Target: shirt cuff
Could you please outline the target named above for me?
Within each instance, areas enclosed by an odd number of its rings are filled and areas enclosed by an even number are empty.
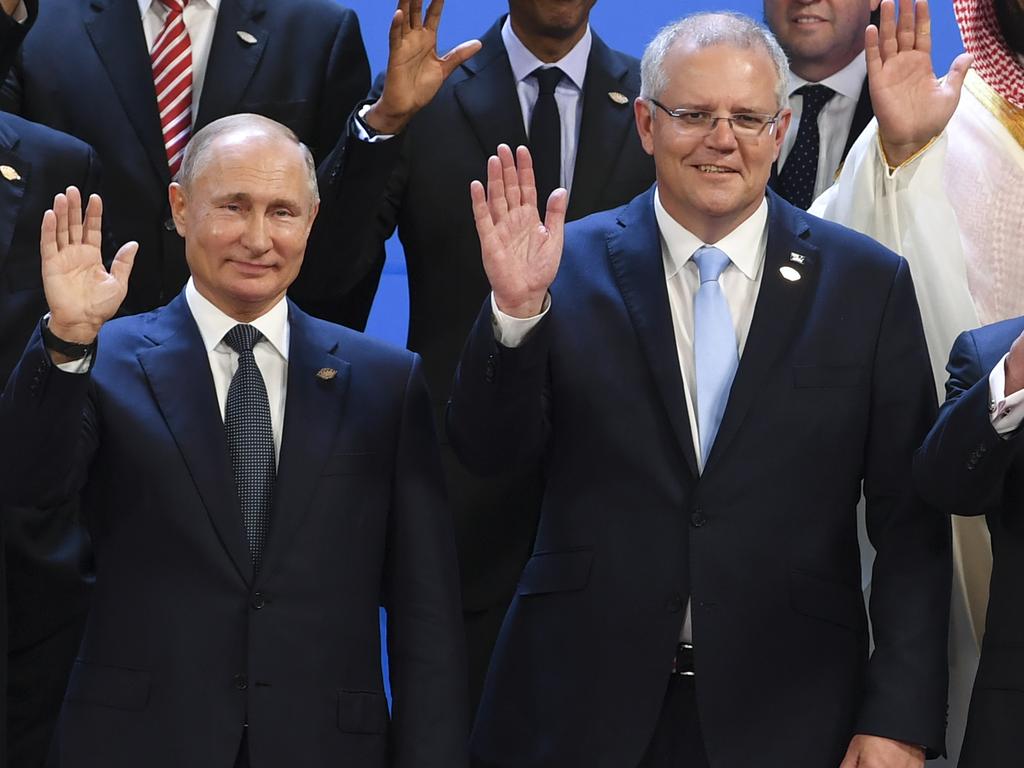
[[[504,313],[498,308],[492,291],[490,298],[492,313],[492,323],[495,339],[498,343],[507,348],[515,348],[522,345],[530,333],[539,323],[549,311],[551,304],[550,294],[546,294],[540,314],[529,318],[515,318]]]
[[[27,8],[24,1],[22,0],[14,11],[11,17],[16,23],[22,24],[27,20],[28,16]]]
[[[369,126],[364,122],[364,117],[373,104],[364,104],[358,111],[354,122],[356,130],[356,135],[359,140],[371,143],[377,143],[387,141],[395,136],[395,134],[373,133],[371,135]]]
[[[1019,390],[1007,396],[1005,392],[1005,361],[1008,356],[1004,355],[995,366],[989,376],[989,412],[992,425],[996,432],[1002,436],[1007,436],[1018,429],[1024,418],[1024,390]]]
[[[876,134],[877,145],[887,169],[887,173],[890,178],[894,176],[901,170],[908,167],[925,154],[938,140],[939,136],[932,137],[927,143],[908,158],[901,163],[893,165],[886,153],[880,134]]]

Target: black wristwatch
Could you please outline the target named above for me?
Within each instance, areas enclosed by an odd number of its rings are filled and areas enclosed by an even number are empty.
[[[48,327],[48,318],[44,318],[41,323],[41,333],[44,344],[48,350],[56,352],[73,360],[80,360],[96,349],[96,341],[86,344],[66,341],[56,336]]]

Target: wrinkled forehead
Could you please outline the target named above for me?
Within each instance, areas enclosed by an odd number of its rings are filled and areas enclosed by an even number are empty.
[[[745,110],[773,113],[777,110],[776,99],[777,80],[775,66],[770,54],[762,45],[740,46],[730,42],[718,42],[703,46],[691,41],[677,39],[663,61],[666,86],[662,94],[662,101],[674,102],[668,106],[715,107],[726,107],[734,111]]]

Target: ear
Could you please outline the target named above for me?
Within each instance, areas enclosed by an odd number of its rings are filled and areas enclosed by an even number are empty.
[[[780,150],[787,131],[790,126],[792,117],[792,113],[791,109],[787,108],[780,113],[776,126],[774,138],[775,142],[775,158],[777,161]]]
[[[652,157],[654,153],[653,124],[652,104],[643,98],[638,97],[634,101],[633,106],[636,126],[641,142],[643,149]]]
[[[168,192],[169,200],[172,216],[177,231],[180,236],[186,237],[186,215],[188,203],[187,195],[183,187],[178,182],[173,182],[169,185]]]
[[[318,201],[312,205],[307,224],[306,235],[307,241],[320,208],[320,202]]]

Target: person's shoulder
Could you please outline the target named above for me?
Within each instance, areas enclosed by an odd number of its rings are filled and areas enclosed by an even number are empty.
[[[817,248],[826,267],[851,269],[855,270],[878,269],[888,273],[896,271],[904,260],[901,256],[867,235],[838,223],[820,218],[800,209],[794,208],[780,199],[780,203],[790,207],[794,213],[793,221],[798,222],[795,228],[799,232],[801,226],[805,227],[803,238]]]
[[[44,161],[51,161],[58,155],[65,157],[69,155],[87,156],[92,153],[91,147],[83,141],[70,135],[49,127],[6,112],[0,112],[0,131],[11,131],[18,137],[18,150],[23,153],[37,155]]]
[[[603,41],[596,31],[592,29],[593,38],[592,49],[605,64],[633,73],[639,78],[641,60],[632,54],[613,48]]]
[[[288,2],[271,2],[266,5],[269,14],[276,15],[278,19],[291,19],[308,22],[315,21],[318,25],[332,28],[358,26],[359,20],[356,11],[334,0],[288,0]]]
[[[417,356],[403,347],[378,339],[361,332],[307,314],[293,304],[290,307],[290,320],[293,325],[302,325],[310,336],[319,340],[325,347],[334,349],[338,356],[351,362],[360,361],[407,371]]]
[[[1013,342],[1024,330],[1024,317],[1018,316],[989,324],[973,330],[967,333],[975,347],[983,354],[990,354],[1000,357],[1007,352]]]

